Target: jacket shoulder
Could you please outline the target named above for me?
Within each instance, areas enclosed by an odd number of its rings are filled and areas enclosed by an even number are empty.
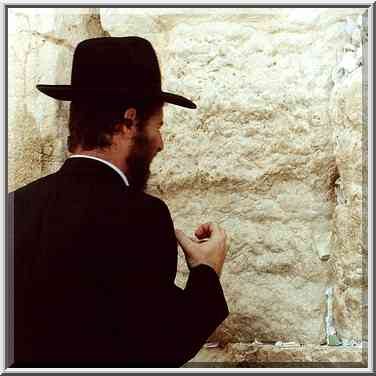
[[[159,198],[144,192],[136,192],[138,193],[133,193],[134,197],[134,198],[133,202],[137,205],[139,205],[150,210],[155,210],[159,212],[163,212],[166,214],[170,215],[170,213],[167,205],[163,200]]]
[[[49,187],[55,182],[56,173],[54,173],[40,178],[26,185],[8,193],[8,198],[19,198],[30,195],[43,195],[43,193],[48,191]]]

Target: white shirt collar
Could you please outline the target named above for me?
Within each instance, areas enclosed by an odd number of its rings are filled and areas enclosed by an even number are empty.
[[[79,157],[93,159],[102,162],[115,170],[121,177],[126,185],[127,186],[129,186],[129,183],[127,178],[123,172],[116,166],[108,161],[97,157],[87,155],[75,154],[70,156],[67,158],[72,158]]]

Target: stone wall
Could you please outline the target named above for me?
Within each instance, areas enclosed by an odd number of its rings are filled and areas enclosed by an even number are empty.
[[[74,9],[64,8],[60,9],[48,8],[39,9],[27,8],[13,8],[8,11],[9,32],[8,43],[8,154],[9,169],[8,180],[9,190],[13,190],[49,173],[53,172],[59,168],[66,155],[66,140],[68,133],[67,125],[69,104],[65,102],[54,101],[43,95],[35,87],[38,83],[53,84],[63,84],[70,83],[70,69],[74,48],[83,39],[106,35],[100,26],[99,13],[98,9]]]
[[[219,348],[208,348],[204,347],[192,360],[184,365],[185,368],[202,368],[221,367],[225,368],[229,367],[244,368],[318,368],[361,368],[366,367],[367,361],[367,355],[364,350],[358,347],[349,347],[321,346],[307,345],[301,346],[281,347],[270,345],[257,345],[246,343],[229,343]]]
[[[244,8],[240,9],[103,8],[95,9],[11,9],[9,39],[9,189],[13,190],[58,168],[66,156],[67,118],[68,103],[55,101],[39,93],[35,88],[36,83],[65,84],[70,82],[71,57],[76,43],[88,37],[138,35],[149,39],[156,48],[161,65],[164,89],[188,96],[199,105],[194,111],[171,106],[165,108],[165,149],[153,164],[149,192],[164,199],[169,206],[176,226],[191,234],[200,222],[215,221],[225,228],[231,239],[231,245],[221,279],[231,314],[211,338],[225,343],[286,340],[319,345],[324,339],[325,287],[335,286],[335,315],[338,333],[344,339],[365,339],[362,329],[367,284],[364,227],[362,179],[367,170],[362,153],[362,135],[366,130],[362,115],[362,47],[366,34],[362,29],[361,16],[366,9],[300,9]],[[189,273],[181,253],[177,284],[183,287]],[[328,261],[319,258],[323,253],[331,254]]]

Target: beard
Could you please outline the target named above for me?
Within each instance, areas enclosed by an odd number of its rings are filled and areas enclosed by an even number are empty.
[[[149,139],[140,131],[134,138],[134,142],[126,159],[127,167],[127,176],[129,179],[130,187],[135,190],[140,191],[145,191],[147,187],[147,183],[150,176],[150,166],[153,158],[150,151],[151,147]]]

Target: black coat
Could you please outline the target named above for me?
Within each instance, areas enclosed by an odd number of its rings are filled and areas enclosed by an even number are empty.
[[[200,265],[192,269],[185,290],[178,288],[174,283],[177,266],[177,245],[170,213],[163,201],[144,193],[134,191],[125,185],[119,174],[101,162],[85,158],[72,158],[67,160],[59,171],[17,190],[9,195],[9,214],[14,213],[14,237],[10,237],[14,252],[14,367],[178,367],[192,359],[218,325],[228,316],[228,309],[217,274],[208,265]]]

